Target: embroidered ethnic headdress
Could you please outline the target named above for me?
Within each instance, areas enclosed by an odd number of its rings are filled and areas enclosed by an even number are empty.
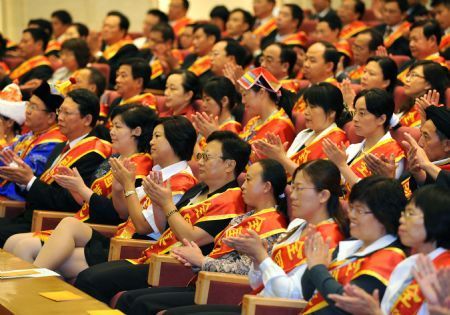
[[[281,84],[266,68],[260,67],[251,70],[247,72],[237,81],[240,86],[246,90],[248,90],[255,85],[260,87],[268,91],[275,93],[279,95],[281,94],[280,87],[281,89]]]

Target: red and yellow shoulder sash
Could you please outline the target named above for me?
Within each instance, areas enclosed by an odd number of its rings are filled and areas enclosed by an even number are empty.
[[[134,103],[139,103],[145,106],[149,107],[154,110],[156,110],[156,97],[151,93],[142,93],[121,101],[119,105],[124,105]]]
[[[131,156],[130,159],[136,166],[136,178],[141,179],[146,176],[147,176],[153,165],[153,161],[150,155],[146,153],[138,153]],[[95,194],[99,195],[104,197],[111,198],[113,177],[111,170],[109,170],[105,175],[97,179],[91,184],[91,188]],[[84,202],[82,208],[76,213],[74,217],[81,221],[85,221],[89,219],[89,210],[90,212],[89,202]]]
[[[209,70],[211,69],[211,65],[212,61],[211,57],[208,54],[207,56],[199,57],[196,60],[188,69],[188,71],[192,72],[194,74],[198,77],[205,73]]]
[[[356,81],[357,80],[361,80],[361,78],[363,74],[365,69],[365,65],[361,65],[349,72],[348,77],[352,80]]]
[[[105,48],[105,49],[103,52],[103,57],[107,60],[109,60],[115,56],[120,49],[124,46],[128,44],[132,44],[133,43],[131,39],[129,39],[125,38]]]
[[[400,118],[400,122],[402,126],[413,127],[419,127],[421,124],[421,119],[420,114],[415,104],[411,109]]]
[[[255,35],[263,37],[267,36],[275,30],[276,30],[276,19],[272,17],[266,22],[255,29],[254,29],[252,33]]]
[[[449,47],[450,47],[450,34],[445,34],[441,39],[441,41],[439,47],[440,51],[443,52]]]
[[[334,143],[339,145],[343,142],[346,143],[347,141],[346,133],[341,129],[336,127],[332,129],[325,135],[312,141],[309,145],[300,150],[291,156],[289,158],[293,161],[298,165],[300,165],[306,162],[313,160],[327,158],[323,150],[322,144],[324,139],[328,139]]]
[[[187,17],[183,17],[183,18],[177,20],[173,23],[172,27],[174,32],[177,38],[183,31],[184,31],[185,27],[193,22],[192,20]]]
[[[245,213],[245,205],[242,196],[242,192],[240,188],[229,188],[225,192],[216,194],[197,204],[186,206],[180,209],[180,213],[186,221],[193,225],[199,222],[220,220],[233,218],[244,213]],[[171,229],[169,227],[161,236],[156,243],[145,250],[142,257],[136,260],[131,261],[135,263],[145,263],[152,254],[167,254],[172,248],[180,245],[181,244]]]
[[[173,195],[183,194],[197,183],[197,181],[193,175],[189,172],[184,171],[179,173],[172,176],[169,180],[171,187]],[[130,217],[125,222],[119,225],[115,237],[125,239],[131,239],[133,235],[136,231],[135,227]],[[152,203],[150,198],[146,194],[140,201],[141,206],[142,204],[142,209],[147,209]]]
[[[298,240],[292,243],[277,247],[273,250],[272,255],[272,259],[286,272],[284,273],[288,273],[298,266],[304,263],[306,258],[304,254],[304,243],[306,239],[306,235],[302,235]],[[330,246],[330,250],[333,250],[345,237],[339,229],[338,225],[334,222],[328,220],[320,223],[315,227],[317,231],[322,235],[324,239],[330,238],[331,241]]]
[[[11,72],[10,76],[11,80],[15,80],[20,78],[27,73],[33,69],[40,66],[47,66],[51,67],[51,64],[49,60],[45,56],[41,55],[30,58],[22,63],[15,69]]]
[[[239,236],[247,229],[255,231],[262,239],[285,232],[286,222],[286,218],[275,209],[277,208],[269,208],[253,214],[245,219],[239,224],[232,226],[230,225],[215,237],[215,245],[212,251],[207,255],[210,257],[215,259],[220,257],[235,250],[224,243],[222,239],[229,237]]]
[[[357,258],[353,260],[346,260],[335,262],[330,265],[329,269],[333,278],[337,280],[341,285],[345,285],[360,276],[367,275],[375,278],[387,286],[391,273],[395,268],[406,256],[404,252],[400,249],[395,247],[388,247],[379,250],[373,253],[368,256]],[[303,314],[310,314],[315,312],[328,306],[328,304],[320,293],[316,293],[311,299],[304,310]]]
[[[54,39],[53,39],[51,40],[50,40],[45,51],[45,54],[47,54],[53,51],[55,51],[57,52],[61,50],[61,43]]]
[[[378,142],[377,144],[364,153],[370,153],[375,155],[378,157],[382,155],[388,157],[393,153],[395,157],[395,162],[397,163],[405,157],[404,151],[402,149],[394,139],[390,138],[383,141]],[[351,162],[350,166],[352,170],[358,177],[363,178],[373,175],[368,168],[364,160],[364,154],[360,154]]]
[[[367,26],[364,22],[360,21],[355,21],[351,23],[346,25],[342,28],[342,29],[340,33],[340,38],[344,39],[348,39],[363,31],[368,28],[367,27]]]
[[[412,315],[417,314],[425,300],[423,295],[417,282],[414,279],[403,291],[398,297],[391,310],[390,309],[390,314],[397,315]],[[445,251],[433,260],[433,263],[437,270],[439,269],[450,266],[450,251]]]
[[[0,68],[3,69],[4,73],[7,75],[11,74],[10,73],[10,70],[8,66],[5,62],[0,61]]]
[[[302,31],[299,31],[299,32],[287,35],[287,36],[283,38],[281,42],[287,45],[291,45],[293,46],[295,45],[306,46],[307,42],[308,39],[306,34]]]
[[[284,79],[286,80],[281,80],[280,82],[282,85],[282,87],[291,92],[296,93],[300,90],[300,82],[296,79]]]
[[[106,159],[110,156],[112,149],[110,143],[102,140],[96,137],[91,136],[84,139],[79,142],[72,148],[61,158],[61,154],[58,158],[58,161],[41,175],[40,180],[47,184],[50,184],[54,182],[53,176],[57,171],[58,167],[63,166],[70,167],[76,162],[83,157],[90,153],[95,152],[101,156]]]
[[[409,22],[403,22],[398,28],[397,30],[393,32],[388,36],[384,39],[384,45],[386,48],[390,48],[396,40],[403,36],[410,31],[409,30],[409,29],[411,25]]]

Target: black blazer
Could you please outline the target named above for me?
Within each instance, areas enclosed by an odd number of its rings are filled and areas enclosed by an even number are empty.
[[[46,81],[52,77],[53,71],[51,67],[46,65],[42,65],[32,69],[23,75],[19,80],[19,84],[21,85],[33,79],[40,79]]]
[[[25,218],[31,220],[33,210],[50,210],[75,212],[79,210],[80,206],[74,199],[68,190],[64,189],[55,182],[49,185],[37,178],[26,195],[26,207]],[[104,160],[102,156],[95,152],[90,152],[74,163],[72,167],[76,167],[87,186],[91,185],[93,173]],[[48,160],[46,170],[50,167],[57,157],[58,158],[66,143],[62,143],[57,145],[51,154]],[[92,131],[88,136],[95,134]]]
[[[123,61],[129,58],[136,57],[138,56],[138,50],[136,46],[132,44],[127,44],[120,48],[118,52],[111,59],[107,60],[105,58],[101,57],[98,62],[103,63],[107,63],[110,67],[110,71],[109,84],[108,88],[113,90],[115,86],[116,72],[120,66]]]
[[[389,54],[398,55],[404,55],[411,56],[411,53],[409,47],[409,42],[406,38],[402,36],[402,37],[398,38],[387,50]],[[375,27],[375,29],[379,31],[383,36],[386,30],[387,24],[382,24]]]
[[[276,35],[278,34],[277,30],[275,30],[270,33],[270,34],[265,37],[261,39],[260,48],[262,50],[263,50],[270,45],[274,43],[275,43],[276,39]]]

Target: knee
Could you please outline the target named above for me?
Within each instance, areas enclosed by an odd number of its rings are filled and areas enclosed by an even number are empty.
[[[82,222],[79,220],[73,217],[65,217],[67,218],[63,218],[57,226],[56,229],[72,230],[76,230]]]
[[[133,303],[135,299],[133,295],[130,291],[127,291],[123,292],[117,301],[116,306],[116,308],[126,313],[128,313],[130,308]]]
[[[90,286],[92,282],[93,274],[90,269],[91,268],[88,268],[79,273],[76,279],[74,286],[78,288],[83,291]]]
[[[40,250],[42,246],[41,245],[40,239],[36,237],[28,237],[30,238],[25,238],[17,242],[12,253],[17,256],[21,258],[30,262],[33,262]]]

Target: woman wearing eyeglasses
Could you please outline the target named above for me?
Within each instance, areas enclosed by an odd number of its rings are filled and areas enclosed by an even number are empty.
[[[285,171],[280,163],[270,159],[262,159],[250,166],[246,174],[246,179],[242,186],[243,198],[249,211],[231,220],[230,224],[215,237],[213,250],[205,256],[195,242],[184,241],[185,246],[172,249],[172,253],[181,263],[193,267],[195,271],[201,271],[220,272],[247,275],[251,264],[251,257],[229,246],[227,240],[230,235],[246,234],[255,239],[261,244],[261,238],[265,241],[269,250],[281,233],[285,232],[287,215],[286,210],[286,199],[283,195],[287,181]],[[173,307],[178,307],[194,304],[195,286],[185,287],[158,287],[126,292],[118,301],[117,308],[128,314],[154,314],[158,311]]]
[[[82,208],[72,217],[63,219],[54,230],[17,234],[10,237],[5,244],[5,249],[26,260],[34,263],[39,266],[59,271],[65,278],[72,278],[89,265],[94,264],[107,259],[107,252],[97,250],[103,246],[109,248],[109,239],[91,229],[86,223],[117,224],[123,221],[124,216],[116,209],[111,198],[114,173],[107,160],[100,164],[90,187],[86,185],[77,170],[64,167],[60,167],[57,175],[54,175],[55,181],[70,192]],[[115,109],[112,114],[112,125],[111,132],[112,146],[117,153],[116,158],[127,160],[135,165],[134,172],[136,176],[132,183],[134,188],[135,180],[139,183],[149,172],[153,164],[152,157],[147,153],[150,149],[149,142],[156,119],[156,115],[153,110],[134,104]],[[115,159],[111,157],[110,162]]]
[[[378,300],[356,287],[350,285],[344,289],[343,295],[333,294],[330,298],[335,301],[337,306],[350,313],[358,315],[367,314],[417,314],[421,315],[430,314],[429,306],[438,303],[437,297],[429,293],[433,291],[432,285],[436,280],[436,270],[450,266],[450,231],[448,227],[450,216],[448,209],[450,198],[449,190],[433,185],[422,187],[415,192],[400,219],[400,224],[398,232],[401,241],[405,246],[410,247],[413,254],[398,265],[392,274],[380,307]]]
[[[411,127],[419,127],[421,123],[421,117],[417,105],[415,104],[416,98],[423,96],[429,91],[434,90],[439,93],[439,97],[438,104],[445,104],[445,93],[449,83],[448,76],[448,70],[439,64],[435,62],[427,60],[422,60],[414,63],[408,73],[404,84],[405,94],[408,98],[399,108],[398,116],[399,116],[401,125]]]
[[[405,258],[405,254],[397,237],[397,231],[401,212],[407,203],[401,185],[395,180],[377,176],[371,176],[360,181],[353,188],[350,194],[349,206],[350,234],[355,240],[341,241],[333,253],[331,262],[329,258],[329,247],[320,234],[316,233],[307,239],[305,246],[307,268],[301,280],[303,295],[308,303],[302,314],[339,314],[344,313],[342,309],[338,308],[330,298],[329,294],[342,293],[345,285],[354,283],[370,294],[377,289],[381,298],[384,294],[386,284],[394,268]]]
[[[347,195],[350,191],[351,187],[361,179],[372,175],[366,163],[365,159],[366,155],[371,155],[388,160],[396,165],[396,179],[402,174],[404,167],[404,153],[400,146],[391,136],[389,131],[390,125],[390,121],[394,111],[394,103],[393,99],[386,91],[379,89],[362,90],[356,97],[355,102],[355,113],[353,120],[356,134],[365,138],[361,143],[351,145],[345,150],[327,139],[323,141],[324,150],[329,159],[335,163],[339,168],[346,182],[347,190]]]
[[[146,249],[141,257],[132,261],[122,260],[108,262],[95,265],[85,270],[78,275],[75,286],[107,304],[118,291],[147,288],[148,262],[152,254],[168,254],[172,248],[180,245],[183,239],[196,242],[205,254],[212,250],[215,236],[226,227],[231,219],[245,213],[245,207],[242,197],[242,192],[236,180],[247,164],[250,153],[250,146],[235,134],[229,131],[216,131],[209,136],[204,152],[199,154],[199,178],[201,182],[185,192],[176,203],[173,197],[176,193],[168,183],[164,184],[164,174],[151,177],[144,181],[144,190],[152,202],[153,213],[142,213],[143,217],[150,218],[148,225],[154,218],[154,224],[161,233],[157,241]],[[196,138],[195,130],[190,124],[189,141],[182,141],[178,138],[172,138],[176,142],[171,142],[173,146],[179,148],[189,142],[191,146],[190,150],[176,151],[180,156],[190,158]],[[162,164],[166,156],[163,152],[163,145],[167,145],[166,140],[154,144],[155,151]],[[186,132],[178,121],[175,125],[177,133],[183,134]],[[127,198],[136,198],[134,192],[126,192]],[[141,208],[136,206],[134,210],[130,207],[130,211],[135,212]],[[140,229],[136,220],[135,228]],[[127,206],[132,201],[127,201]]]
[[[293,175],[292,191],[290,195],[291,203],[291,209],[289,216],[291,221],[286,232],[280,236],[269,254],[257,235],[243,234],[233,237],[228,237],[224,240],[229,246],[251,258],[252,263],[249,274],[250,285],[259,296],[298,299],[303,298],[301,287],[301,278],[307,267],[304,252],[305,240],[317,230],[324,238],[330,240],[330,248],[334,249],[340,241],[346,238],[348,230],[348,225],[339,201],[341,193],[340,180],[340,173],[338,169],[332,162],[325,160],[315,160],[304,164],[297,168]],[[172,309],[167,312],[170,314],[213,313],[241,314],[241,307],[232,305],[198,305]]]

